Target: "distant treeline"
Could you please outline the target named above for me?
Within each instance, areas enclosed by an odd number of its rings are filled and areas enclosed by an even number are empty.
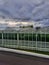
[[[32,33],[34,34],[30,33],[18,33],[19,37],[19,40],[26,40],[27,41],[28,40],[33,41],[31,40],[36,41],[42,41],[45,42],[43,41],[49,42],[49,34],[44,35],[46,34],[38,34]],[[3,39],[9,39],[12,40],[10,39],[15,40],[13,39],[17,40],[17,33],[3,33]],[[0,33],[0,39],[2,39],[2,33]]]

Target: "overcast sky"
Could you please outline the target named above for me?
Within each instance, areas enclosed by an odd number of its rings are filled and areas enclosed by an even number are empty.
[[[49,0],[0,0],[0,18],[4,18],[2,17],[7,18],[29,18],[29,19],[34,21],[37,22],[38,21],[43,24],[48,25],[49,25]]]

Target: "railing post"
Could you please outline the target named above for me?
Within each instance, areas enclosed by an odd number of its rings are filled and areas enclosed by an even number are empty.
[[[17,31],[17,45],[19,48],[19,33]]]
[[[36,32],[36,50],[37,48],[37,36],[38,36]]]
[[[3,45],[3,30],[2,32],[2,47]]]
[[[46,47],[46,28],[45,30],[45,49]]]

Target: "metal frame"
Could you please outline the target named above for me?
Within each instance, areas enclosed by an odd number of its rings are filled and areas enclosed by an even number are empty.
[[[38,30],[38,31],[35,29],[29,28],[31,29],[27,28],[20,28],[20,30],[0,30],[0,33],[2,33],[2,39],[0,39],[0,47],[5,47],[6,49],[6,47],[10,48],[14,48],[17,49],[15,48],[26,49],[34,50],[45,51],[49,51],[49,42],[46,42],[46,34],[49,34],[49,32],[48,32],[44,30],[43,32],[43,29]],[[45,41],[37,41],[37,34],[39,33],[40,33],[42,37],[42,34],[45,34]],[[4,37],[4,33],[8,33],[6,34],[11,33],[12,34],[13,33],[14,34],[14,38],[13,40],[11,35],[11,39],[4,39],[3,35]],[[24,35],[24,37],[26,32],[28,35],[28,40],[25,40],[25,37],[24,40],[20,39],[22,40],[19,40],[19,34],[22,34],[23,32]],[[33,38],[33,33],[35,33],[36,35],[36,40],[34,42],[32,38],[31,42],[29,39],[29,35],[31,32]],[[15,34],[14,33],[17,33],[17,40],[15,40]],[[7,34],[6,36],[8,37]],[[23,35],[22,35],[22,36],[23,36]]]

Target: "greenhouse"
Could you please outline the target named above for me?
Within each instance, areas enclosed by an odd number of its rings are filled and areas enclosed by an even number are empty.
[[[17,30],[0,30],[0,47],[9,48],[18,49],[16,48],[23,49],[27,49],[34,50],[45,51],[49,51],[49,32],[47,28],[43,29],[44,28],[40,29],[26,28],[20,28]]]

